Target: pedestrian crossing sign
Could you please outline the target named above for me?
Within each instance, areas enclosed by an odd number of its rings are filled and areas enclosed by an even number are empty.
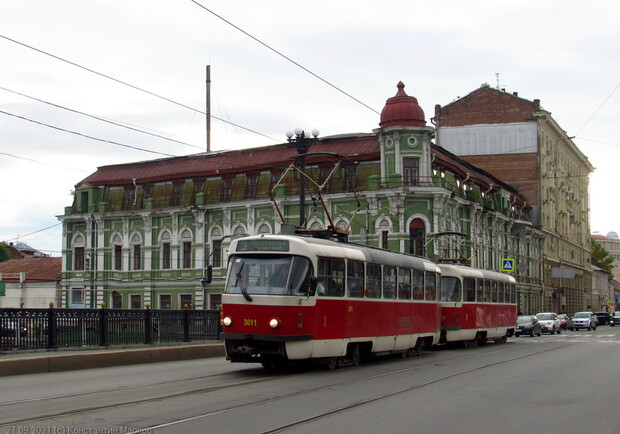
[[[509,258],[503,258],[502,260],[502,264],[501,271],[506,272],[514,272],[515,268],[515,259]]]

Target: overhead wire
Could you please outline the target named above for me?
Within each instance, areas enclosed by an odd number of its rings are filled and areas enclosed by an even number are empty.
[[[67,111],[85,116],[104,122],[134,131],[149,135],[166,140],[181,144],[183,145],[202,149],[202,147],[181,141],[166,137],[162,135],[149,132],[124,124],[114,121],[73,109],[54,103],[47,101],[16,91],[0,86],[0,90],[2,90],[36,101]]]
[[[100,72],[94,70],[63,58],[40,49],[0,34],[0,38],[1,38],[50,57],[91,73],[131,88],[176,105],[207,116],[206,112],[202,111],[153,92]],[[261,136],[277,142],[278,140],[259,132],[215,116],[210,115],[212,118],[232,125],[247,131]]]
[[[171,157],[175,157],[175,155],[151,150],[130,145],[128,145],[118,142],[99,138],[63,128],[55,126],[42,122],[1,110],[0,109],[0,113],[27,121],[50,128],[60,131],[76,135],[82,137],[127,148],[160,155]]]
[[[195,0],[189,0],[193,3],[237,30],[241,32],[274,53],[288,61],[321,81],[351,99],[377,114],[381,114],[379,112],[355,97],[320,76],[269,45],[231,22]]]
[[[0,155],[4,155],[12,158],[19,159],[36,163],[38,164],[50,166],[63,168],[64,169],[76,171],[85,173],[89,173],[89,171],[68,167],[60,166],[48,163],[46,163],[27,157],[25,157],[0,151]]]
[[[578,135],[598,112],[605,104],[617,90],[620,86],[619,82],[615,87],[599,106],[576,133],[575,135]]]

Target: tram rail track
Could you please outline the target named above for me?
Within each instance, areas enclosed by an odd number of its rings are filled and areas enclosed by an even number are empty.
[[[224,379],[221,384],[191,387],[181,390],[167,392],[163,391],[151,396],[138,397],[112,402],[112,395],[120,388],[113,388],[77,393],[51,395],[30,399],[24,399],[0,403],[0,407],[4,414],[10,414],[13,407],[26,405],[33,408],[41,401],[51,399],[68,401],[57,403],[65,408],[22,417],[16,417],[0,420],[0,427],[39,424],[43,422],[80,414],[82,415],[113,408],[139,406],[143,404],[186,396],[210,394],[226,389],[246,387],[258,383],[271,381],[275,378],[286,378],[297,373],[278,375],[265,375],[240,381],[234,378],[228,381],[229,376],[235,377],[234,373],[223,373],[186,379],[161,382],[149,382],[123,387],[124,390],[148,393],[150,388],[165,385],[177,387],[203,379]],[[493,354],[488,352],[483,355],[475,350],[438,362],[431,359],[426,363],[386,372],[343,380],[289,393],[283,393],[251,401],[220,406],[202,414],[171,420],[167,422],[133,428],[156,430],[174,427],[193,421],[201,420],[250,407],[291,399],[297,396],[362,383],[411,372],[428,369],[433,366],[451,364],[456,365],[465,360]],[[485,363],[470,369],[459,369],[454,373],[393,391],[366,398],[276,426],[262,432],[265,433],[283,432],[297,426],[378,401],[425,387],[429,385],[485,368],[518,360],[561,348],[557,347],[550,349],[544,349],[493,363]],[[109,400],[105,404],[83,405],[83,401],[93,397],[107,399],[107,394],[111,394]],[[499,348],[493,352],[503,351]]]
[[[291,422],[260,432],[264,434],[283,432],[289,429],[336,414],[345,412],[361,406],[385,399],[418,389],[465,374],[490,367],[538,355],[549,351],[553,351],[570,345],[567,344],[561,347],[543,350],[494,363],[490,363],[470,369],[463,370],[455,373],[418,384],[392,392],[365,399]],[[432,362],[426,364],[357,379],[339,382],[292,394],[232,407],[166,423],[145,427],[145,429],[155,430],[172,427],[177,425],[202,419],[221,414],[226,411],[235,411],[250,406],[263,404],[268,401],[288,399],[296,395],[314,392],[324,389],[328,389],[350,384],[363,382],[384,377],[427,368],[437,363]],[[442,364],[452,363],[475,357],[475,354],[444,360]]]

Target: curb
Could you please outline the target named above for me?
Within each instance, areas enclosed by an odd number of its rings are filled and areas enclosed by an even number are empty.
[[[187,360],[216,357],[225,357],[224,344],[207,344],[205,345],[196,345],[132,349],[88,352],[89,351],[77,351],[70,354],[64,353],[48,353],[22,357],[18,356],[5,359],[0,355],[0,376],[22,375],[108,367]]]

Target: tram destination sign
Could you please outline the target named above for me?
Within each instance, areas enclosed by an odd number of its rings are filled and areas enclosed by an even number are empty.
[[[258,251],[281,252],[289,252],[289,240],[256,239],[252,240],[239,240],[237,245],[236,252]]]

